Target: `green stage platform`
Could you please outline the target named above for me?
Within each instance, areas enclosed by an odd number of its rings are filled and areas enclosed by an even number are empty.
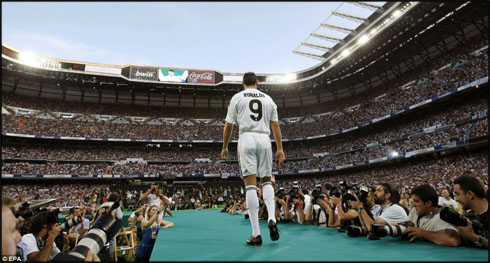
[[[370,240],[366,237],[350,238],[344,233],[340,233],[335,229],[325,228],[309,225],[287,224],[279,224],[280,240],[274,242],[270,241],[267,225],[264,219],[260,221],[263,243],[261,247],[251,247],[246,245],[245,240],[251,236],[251,228],[249,220],[244,219],[244,215],[232,215],[221,213],[217,210],[201,210],[197,211],[179,211],[173,212],[174,216],[164,218],[176,224],[173,228],[160,230],[151,257],[151,261],[483,261],[488,262],[488,250],[465,247],[449,247],[439,246],[422,240],[411,243],[390,237],[386,237],[379,240]]]

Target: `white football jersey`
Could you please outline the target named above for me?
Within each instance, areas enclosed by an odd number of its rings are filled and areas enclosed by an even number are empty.
[[[270,121],[278,121],[277,105],[276,105],[270,96],[256,89],[246,89],[232,96],[228,109],[226,120],[229,124],[234,124],[238,123],[239,129],[239,134],[246,132],[264,133],[265,134],[270,135]]]

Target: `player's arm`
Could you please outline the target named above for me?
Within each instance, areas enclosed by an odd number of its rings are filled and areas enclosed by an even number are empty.
[[[228,155],[228,144],[231,137],[232,130],[233,126],[232,124],[226,121],[225,123],[223,135],[223,144],[221,157],[222,159],[226,159]]]
[[[283,151],[282,140],[282,136],[278,121],[271,121],[270,124],[273,135],[276,145],[277,150],[276,155],[276,159],[281,163],[284,161],[285,157],[285,155]]]

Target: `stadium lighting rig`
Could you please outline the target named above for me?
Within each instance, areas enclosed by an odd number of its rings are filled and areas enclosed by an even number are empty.
[[[23,52],[19,54],[19,61],[24,64],[28,66],[36,67],[40,67],[41,63],[41,59],[33,54],[28,52]]]
[[[397,6],[394,10],[391,9],[386,11],[389,13],[391,12],[391,15],[389,15],[380,23],[374,27],[369,27],[362,32],[358,34],[354,44],[350,43],[347,43],[338,56],[339,49],[336,53],[331,55],[330,66],[327,70],[343,59],[347,57],[354,52],[359,48],[368,42],[386,28],[393,23],[399,18],[403,16],[409,10],[417,4],[416,2],[408,2],[406,3],[401,3],[401,7]],[[368,31],[369,29],[369,33],[365,33]]]
[[[287,73],[289,74],[279,75],[268,76],[265,82],[270,82],[283,83],[293,81],[297,79],[297,74],[291,73]]]

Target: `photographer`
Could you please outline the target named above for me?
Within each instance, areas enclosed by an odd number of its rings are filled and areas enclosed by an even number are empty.
[[[65,216],[65,221],[69,220],[77,216],[81,216],[82,218],[82,223],[78,224],[74,226],[69,229],[68,233],[77,233],[82,237],[88,230],[90,226],[90,222],[88,219],[84,218],[82,214],[81,213],[81,209],[76,207],[74,207],[69,210],[69,214],[66,218]]]
[[[403,222],[407,220],[407,215],[405,211],[402,207],[398,205],[400,199],[400,195],[396,189],[388,183],[379,184],[374,194],[374,200],[375,204],[379,204],[380,208],[375,213],[371,219],[364,209],[362,209],[360,215],[362,220],[370,232],[372,223],[385,225]]]
[[[152,205],[159,207],[162,202],[163,202],[165,206],[169,206],[170,204],[170,200],[169,202],[168,198],[163,195],[163,191],[161,187],[154,183],[148,191],[140,196],[139,201],[143,201],[147,200],[148,207],[149,206],[154,206]],[[164,215],[165,211],[161,211],[158,215],[159,219],[162,219]]]
[[[488,201],[486,198],[485,190],[481,183],[475,178],[470,176],[461,176],[454,180],[454,184],[455,200],[461,204],[464,210],[469,210],[467,215],[473,214],[476,221],[480,222],[483,226],[480,233],[475,233],[471,220],[467,218],[468,224],[465,228],[461,226],[457,227],[459,233],[463,239],[464,244],[475,246],[481,248],[488,249],[489,226],[488,205]]]
[[[289,192],[287,196],[288,198],[286,199],[287,207],[291,207],[289,211],[289,218],[292,222],[301,224],[304,222],[305,216],[305,202],[304,204],[305,197],[299,188],[298,182],[294,180],[292,189]]]
[[[329,212],[328,223],[328,227],[341,227],[345,228],[349,225],[353,225],[362,226],[358,219],[359,215],[357,211],[353,208],[353,202],[358,200],[350,194],[345,195],[340,195],[340,197],[334,196],[332,198],[333,207],[330,207]],[[343,200],[345,196],[346,200]]]
[[[374,199],[375,190],[373,187],[369,187],[361,186],[359,192],[356,197],[357,200],[352,202],[352,207],[358,214],[360,226],[356,232],[354,229],[350,228],[348,232],[349,236],[353,237],[361,235],[367,235],[368,227],[366,223],[360,215],[363,213],[369,218],[374,221],[373,216],[380,208],[379,204],[375,204]]]
[[[322,193],[322,189],[321,185],[317,184],[312,192],[310,196],[310,201],[307,206],[306,211],[305,219],[305,223],[309,224],[313,224],[326,227],[328,222],[328,214],[329,206],[327,205],[329,202],[327,195]]]
[[[285,189],[283,187],[279,187],[281,188],[276,192],[275,197],[275,215],[278,222],[289,222],[289,221],[291,217],[289,211],[289,209],[287,209],[288,205],[286,200],[286,196],[288,198],[290,197],[285,193]]]
[[[412,242],[418,238],[421,238],[432,242],[438,245],[453,246],[459,246],[461,242],[458,232],[455,227],[441,219],[440,212],[442,208],[438,208],[438,196],[435,190],[430,185],[426,184],[417,187],[412,190],[412,196],[414,205],[408,217],[408,221],[410,221],[416,226],[407,228],[408,237],[410,237],[410,242]]]
[[[58,223],[58,218],[56,214],[46,211],[45,212],[41,212],[33,216],[30,221],[30,233],[23,236],[21,242],[22,240],[23,251],[29,261],[48,261],[58,254],[60,252],[55,243],[55,239],[61,231],[61,227]],[[69,248],[69,240],[67,235],[63,233],[64,243],[64,248]]]

